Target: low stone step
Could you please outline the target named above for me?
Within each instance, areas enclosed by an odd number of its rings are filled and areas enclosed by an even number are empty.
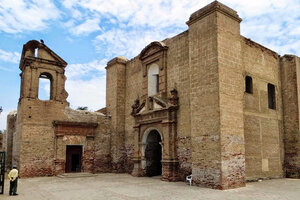
[[[87,177],[93,177],[97,175],[94,174],[85,172],[82,172],[78,173],[66,173],[58,175],[57,176],[57,177],[62,178],[72,178]]]

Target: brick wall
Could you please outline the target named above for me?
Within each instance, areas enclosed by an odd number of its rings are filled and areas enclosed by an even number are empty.
[[[189,25],[189,58],[190,80],[190,89],[191,131],[192,153],[192,167],[193,179],[196,184],[204,185],[215,188],[221,188],[220,178],[221,174],[221,156],[220,141],[219,88],[219,83],[217,56],[217,40],[216,13],[214,12]]]
[[[299,142],[300,144],[299,135],[299,104],[300,96],[299,98],[300,86],[300,80],[299,76],[300,72],[300,59],[295,56],[286,55],[281,58],[281,67],[282,89],[283,104],[284,134],[285,156],[284,168],[286,172],[286,176],[292,178],[300,178],[300,159]]]
[[[282,127],[282,110],[280,73],[279,62],[279,58],[277,54],[245,38],[241,37],[243,63],[245,72],[244,71],[244,76],[251,76],[253,83],[253,94],[244,93],[244,117],[245,139],[246,171],[246,176],[248,180],[269,177],[282,177],[283,175],[282,167],[283,161],[283,150]],[[269,83],[274,84],[276,89],[276,109],[274,110],[268,108],[268,103],[267,84]]]

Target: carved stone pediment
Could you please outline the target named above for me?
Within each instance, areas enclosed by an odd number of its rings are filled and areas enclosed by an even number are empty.
[[[22,52],[20,64],[19,68],[22,70],[23,70],[23,68],[30,65],[32,62],[37,61],[41,63],[50,64],[58,66],[62,68],[64,68],[67,66],[67,62],[65,61],[48,47],[42,42],[39,42],[35,40],[32,40],[24,44]],[[41,55],[41,57],[37,57],[33,54],[35,54],[35,49],[39,49],[38,50],[43,52]]]
[[[148,45],[141,51],[140,56],[140,60],[143,60],[148,57],[154,55],[154,54],[164,50],[166,50],[169,48],[162,42],[154,41],[156,42],[153,42]]]
[[[176,110],[178,107],[178,100],[177,91],[178,90],[174,89],[170,91],[170,97],[168,98],[161,96],[157,95],[155,96],[151,96],[146,99],[143,100],[141,104],[139,99],[136,99],[133,105],[132,106],[132,110],[131,115],[135,117],[138,115],[145,115],[150,112],[161,111]]]

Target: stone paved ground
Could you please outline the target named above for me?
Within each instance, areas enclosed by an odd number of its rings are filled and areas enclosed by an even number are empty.
[[[158,178],[133,177],[127,174],[99,174],[94,177],[67,178],[49,177],[45,177],[22,179],[19,180],[18,196],[8,196],[8,181],[6,181],[5,195],[0,195],[0,199],[28,200],[116,200],[186,200],[190,199],[195,200],[212,200],[216,199],[229,200],[296,200],[300,199],[300,180],[290,179],[279,179],[248,183],[247,187],[223,191],[215,190],[193,186],[191,187],[182,182],[173,183],[160,181]]]

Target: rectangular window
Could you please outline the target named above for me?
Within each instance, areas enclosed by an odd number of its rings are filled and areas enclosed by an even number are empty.
[[[268,105],[269,109],[276,109],[276,99],[275,90],[275,86],[272,84],[268,83]]]
[[[154,74],[155,78],[156,86],[156,93],[160,92],[159,91],[159,74]]]
[[[246,76],[245,79],[245,92],[248,93],[253,94],[253,88],[252,77],[248,76]]]
[[[38,48],[35,48],[34,55],[34,57],[38,57]]]

